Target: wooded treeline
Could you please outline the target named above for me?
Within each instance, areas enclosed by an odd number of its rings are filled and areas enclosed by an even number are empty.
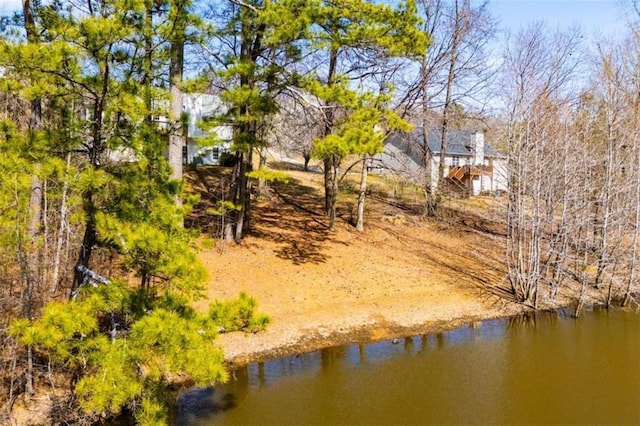
[[[607,290],[607,304],[620,299],[625,304],[638,303],[633,294],[637,294],[639,185],[640,125],[640,34],[637,29],[619,40],[603,41],[587,47],[582,44],[583,36],[579,30],[551,31],[540,24],[534,24],[509,39],[502,80],[503,95],[506,113],[502,130],[509,156],[509,170],[507,255],[508,277],[514,295],[518,301],[537,307],[543,298],[553,297],[562,285],[578,282],[580,289],[578,312],[582,307],[585,292],[590,286]]]
[[[195,255],[195,231],[183,228],[184,218],[197,200],[182,191],[182,148],[185,137],[182,94],[202,92],[217,96],[225,111],[201,124],[204,129],[231,126],[234,166],[219,208],[226,216],[223,238],[239,242],[250,229],[252,182],[282,177],[266,168],[266,150],[272,147],[322,161],[328,233],[335,227],[340,175],[347,160],[363,164],[355,225],[363,231],[368,160],[381,150],[388,132],[437,128],[441,137],[441,156],[446,156],[447,133],[453,129],[489,130],[496,144],[509,155],[506,256],[508,288],[516,301],[534,306],[570,283],[609,289],[609,300],[622,297],[629,304],[637,293],[638,225],[640,221],[640,34],[631,24],[625,38],[589,46],[578,30],[560,31],[537,23],[507,37],[505,52],[497,52],[498,28],[486,4],[460,0],[426,0],[398,2],[393,6],[362,0],[285,0],[281,1],[101,0],[43,2],[24,0],[21,13],[3,20],[0,44],[0,324],[3,415],[7,416],[18,397],[64,383],[74,396],[61,400],[58,414],[84,413],[61,421],[95,421],[129,409],[142,423],[159,422],[166,416],[165,402],[179,375],[187,383],[208,384],[226,378],[214,341],[218,327],[260,329],[269,320],[254,315],[255,301],[243,295],[233,306],[214,304],[209,315],[196,314],[189,303],[199,297],[205,277]],[[437,221],[446,190],[444,164],[441,160],[436,184],[425,173],[415,177],[424,192],[424,216]],[[426,166],[433,155],[427,146],[419,146]]]
[[[218,329],[257,331],[265,327],[269,317],[255,314],[256,301],[244,295],[234,302],[213,304],[207,316],[194,311],[190,302],[200,297],[205,275],[195,256],[195,231],[183,228],[184,217],[196,200],[181,190],[185,118],[182,112],[182,93],[213,92],[227,108],[218,116],[210,118],[208,126],[225,125],[233,127],[234,168],[227,190],[230,219],[224,235],[239,242],[249,227],[250,179],[274,176],[269,170],[253,170],[253,156],[266,148],[267,125],[279,108],[279,99],[312,99],[321,108],[323,123],[314,151],[327,165],[327,209],[334,227],[338,166],[348,154],[372,154],[380,149],[385,131],[407,126],[387,105],[391,96],[383,91],[358,90],[354,80],[363,80],[371,65],[400,56],[418,58],[424,53],[427,37],[419,28],[414,3],[399,3],[394,7],[356,0],[300,2],[224,1],[206,4],[182,0],[103,0],[43,2],[24,0],[22,12],[3,22],[0,44],[0,94],[3,106],[0,119],[1,276],[2,320],[2,416],[9,416],[18,396],[42,392],[54,395],[50,422],[94,422],[129,410],[141,424],[164,422],[174,389],[193,384],[206,385],[227,379],[221,356],[214,342]]]

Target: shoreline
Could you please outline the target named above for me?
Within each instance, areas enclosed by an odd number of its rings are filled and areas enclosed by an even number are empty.
[[[478,311],[463,312],[458,316],[440,315],[435,316],[429,313],[433,305],[426,305],[424,311],[411,313],[411,319],[403,319],[399,316],[377,314],[366,316],[347,314],[340,320],[321,324],[311,321],[306,325],[284,327],[276,321],[268,326],[266,331],[253,334],[238,332],[219,334],[218,343],[223,350],[225,362],[228,368],[232,370],[254,363],[258,363],[315,351],[330,347],[362,343],[369,343],[417,335],[446,332],[468,325],[473,327],[484,321],[499,319],[505,319],[533,311],[526,306],[500,299],[494,302],[501,306]],[[553,304],[538,310],[554,310],[568,307],[568,304]]]
[[[564,296],[561,300],[547,301],[537,309],[493,296],[495,307],[480,311],[464,313],[460,316],[448,317],[435,317],[427,311],[434,306],[426,306],[424,311],[412,314],[413,319],[428,318],[424,321],[396,321],[377,315],[372,315],[367,319],[353,315],[347,315],[342,319],[351,325],[346,326],[333,323],[321,325],[308,325],[295,330],[283,330],[281,324],[269,325],[266,331],[253,334],[240,332],[227,333],[218,335],[218,343],[223,350],[225,363],[230,372],[253,363],[259,363],[316,351],[331,347],[363,343],[364,344],[413,336],[448,332],[465,326],[480,327],[482,322],[493,320],[504,320],[528,313],[555,312],[565,309],[575,309],[578,300],[570,296]],[[583,306],[588,309],[606,305],[603,293],[594,289]]]

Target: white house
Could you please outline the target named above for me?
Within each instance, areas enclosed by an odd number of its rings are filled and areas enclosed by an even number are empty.
[[[229,151],[233,134],[232,126],[217,126],[212,131],[220,142],[214,146],[201,146],[198,141],[202,138],[209,136],[197,125],[200,123],[217,115],[224,113],[224,108],[218,96],[207,94],[198,93],[196,94],[183,94],[183,110],[186,114],[188,119],[187,126],[186,161],[189,164],[213,165],[220,164],[221,153]]]
[[[455,130],[448,130],[444,160],[444,176],[450,189],[469,195],[477,195],[483,192],[507,191],[507,156],[494,148],[486,141],[482,132]],[[432,129],[427,132],[427,146],[424,142],[424,131],[420,128],[410,133],[397,132],[390,135],[385,142],[384,152],[373,157],[371,172],[386,173],[393,173],[407,180],[423,183],[428,175],[434,190],[438,181],[437,176],[441,153],[441,129]],[[431,154],[425,165],[425,146],[429,147]]]
[[[206,132],[200,128],[199,124],[224,113],[224,107],[219,97],[214,95],[201,93],[184,93],[182,97],[183,103],[183,112],[187,118],[185,136],[185,144],[183,148],[183,160],[184,164],[201,165],[215,165],[220,164],[221,154],[230,150],[233,128],[229,125],[218,126]],[[168,116],[157,116],[152,119],[161,129],[168,130],[170,123]],[[212,146],[200,142],[203,138],[213,136],[220,142]],[[169,102],[165,100],[160,100],[160,108],[169,108]]]

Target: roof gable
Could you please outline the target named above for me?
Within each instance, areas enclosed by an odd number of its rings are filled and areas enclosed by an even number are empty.
[[[446,154],[452,156],[466,156],[470,157],[474,155],[475,145],[475,136],[477,132],[462,130],[449,130],[447,133],[447,145]],[[410,133],[394,133],[388,137],[386,143],[390,143],[399,148],[404,144],[406,150],[412,153],[412,157],[416,156],[417,152],[422,150],[419,148],[424,146],[424,140],[422,128],[418,128]],[[440,154],[441,129],[430,129],[427,136],[429,148],[432,153],[436,154]],[[494,158],[508,158],[505,154],[499,151],[485,141],[484,144],[484,156]]]
[[[472,156],[474,147],[472,144],[475,133],[469,131],[453,130],[449,130],[447,133],[447,141],[446,152],[451,155]],[[429,147],[432,153],[440,153],[441,133],[441,129],[431,129],[428,134],[428,139]],[[419,140],[422,141],[422,133],[420,130]]]

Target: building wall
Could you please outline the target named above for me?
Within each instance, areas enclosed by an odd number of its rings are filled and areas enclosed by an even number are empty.
[[[458,166],[472,165],[473,161],[472,157],[468,156],[459,155],[455,156],[448,156],[448,155],[444,157],[444,164],[443,177],[447,177],[449,173],[450,167],[454,165],[454,157],[457,157],[458,161]],[[439,156],[435,155],[431,160],[431,187],[432,191],[437,188],[438,176],[438,169],[440,162]]]
[[[207,94],[184,94],[183,99],[183,109],[188,118],[187,163],[199,165],[218,165],[221,154],[229,151],[233,134],[231,126],[218,126],[209,131],[214,133],[215,138],[222,142],[214,146],[199,146],[198,139],[212,135],[203,131],[198,125],[200,123],[208,117],[212,117],[223,113],[223,107],[218,97]]]
[[[480,176],[472,181],[472,190],[473,195],[477,195],[489,190],[493,193],[507,191],[508,187],[507,174],[507,163],[506,159],[496,158],[487,159],[487,164],[493,167],[493,176]]]
[[[485,191],[497,192],[498,191],[507,191],[508,186],[507,173],[507,160],[499,158],[485,158],[485,165],[493,166],[493,176],[479,176],[471,181],[472,194],[477,195]],[[431,158],[431,189],[434,190],[437,188],[437,177],[439,161],[438,157]],[[444,160],[445,164],[443,175],[448,176],[449,170],[454,162],[453,156],[445,156]],[[473,157],[459,156],[459,166],[472,165],[476,164]]]
[[[494,174],[493,185],[492,191],[508,191],[508,162],[506,158],[501,158],[499,159],[493,159]]]
[[[374,162],[371,168],[371,173],[392,173],[402,178],[422,184],[427,175],[430,179],[432,191],[437,188],[438,176],[438,168],[440,161],[438,154],[431,158],[427,170],[422,167],[422,163],[415,149],[411,150],[411,141],[397,136],[392,136],[384,146],[384,152],[374,156]],[[469,154],[445,155],[443,175],[447,177],[451,166],[481,165],[493,166],[493,176],[477,176],[468,183],[473,195],[477,195],[485,191],[506,191],[508,182],[507,177],[507,159],[490,156],[488,157],[483,133],[479,132],[471,134],[471,147]]]

